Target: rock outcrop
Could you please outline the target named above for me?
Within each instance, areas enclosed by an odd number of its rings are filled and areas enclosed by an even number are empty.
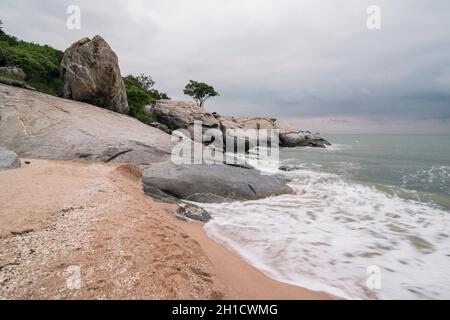
[[[198,108],[194,102],[171,100],[158,100],[155,105],[146,107],[147,110],[154,115],[158,122],[166,126],[171,130],[186,129],[191,132],[193,132],[194,121],[201,121],[202,125],[204,129],[217,129],[221,126],[219,122],[213,115],[202,108]]]
[[[104,108],[121,113],[127,113],[129,109],[125,87],[119,68],[118,59],[116,55],[108,44],[102,37],[97,35],[92,40],[88,38],[84,38],[76,42],[65,51],[61,64],[61,75],[64,83],[63,90],[63,97],[89,103]]]
[[[331,145],[328,141],[308,131],[303,131],[296,128],[291,125],[278,120],[277,119],[274,126],[281,131],[279,135],[280,139],[280,145],[284,147],[318,147],[323,148]]]
[[[0,171],[18,168],[20,167],[20,161],[16,153],[10,150],[6,149],[0,147]]]
[[[0,77],[0,84],[5,84],[9,86],[13,86],[15,87],[22,88],[34,91],[36,91],[36,89],[32,87],[27,85],[24,81],[16,80],[11,79],[3,77]]]
[[[222,164],[208,165],[176,165],[171,162],[164,162],[148,166],[143,170],[144,184],[147,189],[156,188],[176,197],[196,202],[226,202],[236,200],[249,200],[256,199],[293,192],[291,188],[286,185],[287,179],[280,175],[265,175],[258,171],[253,169],[248,169],[230,166]]]
[[[107,162],[130,163],[138,165],[143,165],[166,160],[170,157],[172,143],[169,135],[157,129],[144,124],[133,118],[84,103],[58,98],[53,96],[3,85],[0,85],[0,141],[2,146],[14,151],[24,158],[33,158],[51,160],[85,160],[101,162]]]
[[[13,76],[21,80],[25,80],[26,76],[26,74],[22,69],[17,67],[13,67],[9,66],[10,67],[0,67],[0,72],[8,74]]]
[[[174,145],[169,134],[140,122],[133,118],[87,104],[55,97],[37,92],[0,85],[0,140],[3,146],[18,153],[21,157],[51,160],[86,160],[98,162],[110,162],[135,164],[142,170],[146,192],[164,200],[168,196],[199,201],[205,196],[205,201],[254,199],[272,195],[292,192],[285,181],[278,176],[263,175],[258,171],[245,166],[217,165],[208,164],[176,166],[170,162],[171,152]]]
[[[256,138],[248,135],[241,138],[239,129],[245,130],[252,129],[280,129],[279,140],[281,147],[299,147],[297,146],[324,147],[331,144],[328,141],[307,131],[302,131],[297,129],[274,118],[256,117],[232,117],[222,116],[215,113],[210,113],[204,109],[198,107],[192,102],[168,100],[159,100],[155,105],[146,107],[147,111],[153,114],[159,123],[168,127],[171,131],[179,129],[187,129],[192,135],[195,121],[201,121],[203,131],[210,129],[216,129],[220,130],[225,142],[228,135],[247,140],[249,148],[252,146],[252,141]]]

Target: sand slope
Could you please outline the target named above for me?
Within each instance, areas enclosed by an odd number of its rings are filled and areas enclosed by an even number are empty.
[[[210,263],[203,254],[198,244],[174,226],[171,214],[173,208],[169,205],[155,203],[143,194],[139,173],[134,167],[127,165],[112,165],[32,160],[30,165],[24,164],[22,169],[8,171],[0,173],[0,298],[39,298],[126,299],[130,298],[167,299],[219,298],[223,296],[220,286],[213,275]],[[79,266],[81,271],[81,290],[71,290],[66,287],[66,282],[72,275],[69,266]]]

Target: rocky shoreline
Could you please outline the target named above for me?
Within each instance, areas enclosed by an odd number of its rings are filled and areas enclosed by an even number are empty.
[[[222,298],[224,294],[215,283],[209,263],[191,243],[179,247],[185,237],[167,219],[208,221],[212,217],[204,210],[188,202],[227,202],[259,199],[293,192],[283,175],[262,173],[247,163],[229,163],[223,159],[219,163],[179,164],[173,162],[171,156],[176,142],[171,134],[175,130],[184,129],[189,133],[193,132],[195,123],[201,121],[202,131],[215,130],[226,136],[232,130],[278,129],[281,146],[303,146],[324,147],[330,143],[319,137],[296,129],[270,118],[247,118],[227,117],[208,112],[190,102],[166,100],[160,100],[145,109],[158,121],[148,125],[126,114],[128,106],[116,55],[103,38],[97,36],[92,39],[82,39],[70,47],[64,55],[61,70],[64,83],[64,98],[38,92],[20,80],[0,79],[0,170],[2,174],[2,225],[0,239],[3,248],[1,256],[0,298],[158,298]],[[75,294],[61,289],[60,273],[75,260],[90,271],[88,290]],[[178,252],[166,267],[157,267],[163,264],[167,238],[162,231],[171,236],[170,248]],[[162,252],[152,262],[146,260],[149,256],[142,247],[147,240]],[[127,269],[119,278],[110,278],[107,271],[98,266]],[[126,256],[116,250],[117,246],[135,250]],[[53,254],[67,249],[70,255],[59,258]],[[186,271],[180,265],[201,264]],[[134,237],[122,233],[123,238],[116,238],[126,228]],[[13,198],[9,193],[8,185],[16,191],[17,195]],[[137,267],[140,271],[135,284],[133,273]],[[95,274],[100,269],[105,273],[100,280]],[[200,148],[209,148],[208,144],[201,140]],[[144,291],[138,295],[135,289],[141,285]],[[22,163],[21,169],[19,158],[33,160]],[[153,212],[148,219],[141,212]],[[155,274],[152,270],[160,268],[162,273]],[[181,287],[185,289],[177,292],[172,288]],[[248,142],[252,143],[251,137],[243,136]],[[158,284],[148,283],[157,278]],[[142,267],[150,264],[154,269]],[[65,248],[58,247],[60,242]]]
[[[20,157],[50,160],[78,160],[111,163],[127,163],[137,165],[142,172],[147,193],[161,199],[188,199],[198,201],[224,201],[258,199],[264,197],[292,192],[286,184],[286,180],[276,175],[265,175],[250,167],[243,167],[221,164],[214,165],[202,164],[193,166],[174,165],[171,161],[171,149],[174,145],[169,134],[124,115],[83,103],[64,99],[24,89],[0,85],[0,139],[2,146],[17,153]]]
[[[15,152],[21,157],[52,160],[79,160],[99,162],[129,163],[138,166],[142,173],[146,192],[158,199],[175,202],[179,199],[194,200],[199,202],[249,200],[293,192],[286,184],[287,180],[278,175],[262,174],[244,162],[240,165],[223,163],[187,165],[172,163],[170,156],[175,143],[170,135],[174,130],[183,129],[193,133],[195,123],[200,122],[203,130],[215,130],[224,135],[224,144],[230,131],[256,129],[279,129],[280,146],[307,146],[324,147],[329,144],[326,140],[306,132],[298,130],[275,119],[225,117],[198,107],[192,102],[167,100],[160,100],[145,109],[158,120],[149,126],[127,116],[128,105],[116,54],[102,37],[96,36],[92,39],[85,38],[73,44],[64,54],[61,64],[61,75],[64,83],[63,96],[71,100],[56,97],[38,92],[12,86],[0,84],[0,145]],[[237,138],[252,139],[246,136]]]
[[[280,147],[318,147],[322,148],[331,145],[328,141],[308,131],[302,131],[288,124],[274,118],[256,117],[232,117],[222,116],[216,113],[211,113],[204,109],[196,106],[194,102],[170,100],[161,100],[152,105],[145,108],[156,117],[157,121],[152,125],[169,133],[178,129],[184,129],[193,134],[194,128],[194,123],[197,121],[201,123],[203,131],[208,130],[219,130],[224,138],[225,143],[228,132],[232,130],[271,130],[269,129],[279,130],[279,143]],[[250,137],[243,137],[248,139]]]

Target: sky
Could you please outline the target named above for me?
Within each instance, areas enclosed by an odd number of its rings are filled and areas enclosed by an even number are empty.
[[[1,0],[0,5],[0,16],[6,32],[24,40],[51,45],[63,51],[79,38],[101,34],[118,55],[122,75],[143,73],[151,75],[156,82],[156,88],[167,93],[174,99],[190,99],[181,93],[189,79],[210,83],[222,95],[207,101],[206,108],[224,115],[277,117],[293,123],[301,129],[324,133],[397,133],[450,134],[450,1],[446,0],[191,0],[99,0],[65,1]],[[81,12],[81,29],[69,30],[65,24],[70,15],[66,12],[68,5],[79,5]],[[367,9],[371,4],[380,7],[381,28],[374,30],[367,28]]]

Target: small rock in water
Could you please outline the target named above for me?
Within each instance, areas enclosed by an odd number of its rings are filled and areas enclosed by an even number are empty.
[[[279,170],[282,171],[288,172],[303,169],[299,166],[288,165],[284,165],[279,167]]]
[[[201,208],[195,205],[191,204],[181,203],[178,208],[177,211],[177,218],[181,220],[179,217],[186,217],[195,220],[203,222],[208,222],[211,218],[211,217],[208,212]]]

